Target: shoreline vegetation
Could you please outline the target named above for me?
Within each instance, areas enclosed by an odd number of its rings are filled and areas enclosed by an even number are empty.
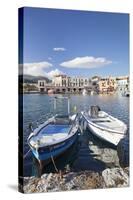
[[[19,190],[24,193],[48,192],[55,192],[77,190],[98,189],[107,188],[111,188],[128,187],[129,185],[129,167],[123,168],[113,167],[115,168],[108,168],[104,170],[101,172],[89,171],[71,172],[67,171],[63,173],[54,173],[44,174],[39,178],[34,176],[30,177],[26,177],[22,178],[23,180],[24,185],[23,186],[19,185]]]

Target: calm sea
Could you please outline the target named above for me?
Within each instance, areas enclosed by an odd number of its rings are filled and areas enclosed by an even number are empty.
[[[71,149],[58,159],[56,160],[56,164],[59,170],[69,165],[73,167],[73,169],[78,171],[83,170],[101,170],[109,166],[117,166],[118,162],[116,150],[111,147],[107,144],[94,137],[87,129],[82,136],[81,134],[76,144]],[[75,105],[78,112],[88,109],[92,105],[100,105],[101,109],[126,123],[129,128],[129,97],[124,97],[120,95],[90,95],[92,96],[86,95],[87,96],[79,95],[70,95],[70,108],[71,112],[75,112]],[[27,138],[29,134],[28,127],[30,123],[39,119],[46,120],[46,116],[48,113],[55,114],[54,107],[54,100],[53,96],[51,96],[40,94],[24,94],[23,97],[24,104],[23,108],[24,124],[23,123],[24,129],[23,137],[24,145],[24,154],[29,150],[27,143]],[[24,176],[30,176],[35,175],[36,171],[34,162],[35,162],[31,152],[25,159],[24,162]],[[59,100],[61,101],[57,101],[57,108],[56,113],[62,113],[60,112],[67,113],[67,105],[65,101]],[[52,164],[46,167],[46,172],[52,171],[54,170]]]

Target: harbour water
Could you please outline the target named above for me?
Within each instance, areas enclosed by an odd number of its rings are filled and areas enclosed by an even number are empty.
[[[118,158],[116,149],[112,148],[109,144],[107,144],[95,137],[87,130],[80,134],[79,133],[78,141],[65,153],[56,160],[56,165],[58,169],[63,169],[71,166],[71,170],[76,171],[86,170],[101,171],[108,167],[115,167],[119,166]],[[87,109],[92,105],[100,105],[101,109],[126,123],[129,128],[129,98],[116,94],[108,95],[110,94],[104,94],[102,95],[85,95],[87,96],[79,95],[70,95],[70,103],[71,107],[70,108],[71,112],[79,112],[83,110]],[[27,142],[27,138],[29,134],[28,127],[31,122],[41,119],[46,120],[46,116],[48,113],[55,114],[53,103],[53,96],[50,96],[42,94],[24,94],[23,96],[24,106],[23,104],[24,130],[23,136],[24,148],[24,155],[29,149]],[[35,159],[34,161],[31,151],[24,160],[24,176],[32,176],[36,174]],[[56,112],[59,113],[61,112],[66,113],[67,111],[67,105],[64,101],[60,101],[57,105],[57,109]],[[53,172],[55,167],[51,164],[44,169],[45,172]]]

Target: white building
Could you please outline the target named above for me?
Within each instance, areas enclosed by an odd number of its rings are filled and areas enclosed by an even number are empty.
[[[89,91],[91,87],[91,80],[89,78],[79,77],[71,77],[64,75],[55,75],[57,76],[53,76],[55,77],[53,78],[51,83],[48,83],[44,80],[40,80],[38,81],[38,85],[39,91],[48,93],[47,92],[52,89],[54,93],[81,93],[84,88],[86,88],[88,92]]]
[[[129,89],[129,77],[127,76],[121,76],[116,78],[117,83],[117,87],[118,91],[125,92],[123,91],[128,91]]]
[[[61,87],[86,87],[90,86],[90,82],[91,83],[89,78],[77,77],[71,77],[64,75],[59,75],[54,77],[52,83],[53,81],[53,85]]]

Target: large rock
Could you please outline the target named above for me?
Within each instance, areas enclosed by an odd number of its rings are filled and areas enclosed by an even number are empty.
[[[128,168],[124,169],[120,168],[114,168],[110,169],[107,169],[102,172],[102,174],[97,172],[89,171],[74,172],[70,172],[65,174],[62,174],[62,176],[58,173],[54,174],[54,173],[44,174],[40,177],[42,178],[30,177],[24,178],[24,188],[23,188],[25,193],[42,192],[64,191],[73,190],[92,189],[97,188],[116,187],[128,186],[129,170]]]
[[[123,167],[128,167],[129,165],[129,137],[126,137],[122,139],[119,143],[117,147],[117,151],[119,159],[120,166]]]
[[[128,169],[127,171],[122,169],[123,168],[115,168],[109,169],[110,168],[106,169],[102,172],[102,175],[105,183],[105,187],[125,187],[129,186],[129,178]]]

